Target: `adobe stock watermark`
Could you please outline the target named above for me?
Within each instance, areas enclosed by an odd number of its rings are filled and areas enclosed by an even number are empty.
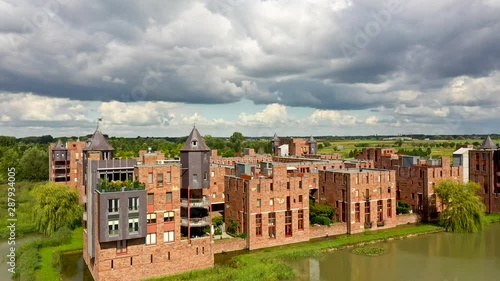
[[[149,65],[145,67],[146,73],[143,77],[140,84],[135,86],[131,89],[130,93],[126,93],[121,95],[122,102],[137,101],[141,101],[145,100],[149,92],[154,90],[161,84],[163,80],[161,76],[160,65],[158,62],[155,69],[150,66]]]
[[[7,212],[8,216],[7,221],[7,227],[9,230],[8,242],[6,243],[10,246],[8,249],[7,260],[8,270],[11,274],[15,274],[16,264],[16,224],[17,220],[16,213],[16,204],[15,195],[16,191],[15,188],[16,180],[15,175],[16,175],[14,166],[7,169],[8,190],[7,191]]]
[[[393,15],[399,14],[402,10],[403,6],[400,0],[384,0],[384,8],[378,11],[371,11],[371,20],[366,23],[362,29],[358,28],[355,28],[355,33],[350,42],[345,41],[341,43],[341,49],[345,57],[352,58],[369,45],[375,37],[376,38],[381,32],[383,28],[387,27],[391,22],[393,18]]]
[[[13,47],[17,47],[18,41],[27,40],[28,34],[43,31],[43,29],[47,27],[50,22],[57,22],[64,26],[62,19],[58,17],[59,12],[61,4],[56,0],[48,0],[43,4],[32,14],[30,18],[24,17],[21,19],[23,23],[22,30],[23,33],[17,36],[10,34],[9,39],[10,42]]]

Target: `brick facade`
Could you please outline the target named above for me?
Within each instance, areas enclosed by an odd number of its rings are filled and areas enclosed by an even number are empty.
[[[491,213],[500,212],[500,151],[496,149],[494,150],[486,149],[469,150],[469,174],[470,172],[469,180],[477,183],[481,186],[477,194],[477,195],[481,197],[486,207],[486,212]]]

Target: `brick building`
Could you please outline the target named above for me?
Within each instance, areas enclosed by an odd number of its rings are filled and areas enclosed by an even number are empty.
[[[397,225],[396,212],[396,172],[392,170],[352,168],[344,169],[331,169],[319,171],[319,182],[320,188],[319,199],[319,203],[329,205],[335,208],[335,221],[346,223],[347,227],[347,233],[355,233],[363,231],[366,229],[377,229],[383,227],[393,227]]]
[[[469,180],[478,183],[481,187],[477,194],[482,198],[488,213],[500,212],[500,151],[490,137],[488,136],[480,147],[469,151]]]
[[[139,280],[145,278],[168,275],[201,268],[211,267],[214,263],[212,248],[210,209],[209,150],[195,127],[182,148],[180,160],[166,160],[161,153],[148,151],[142,152],[140,158],[127,160],[112,159],[113,149],[97,130],[84,150],[83,173],[85,178],[83,199],[85,208],[84,219],[84,259],[95,280]],[[123,184],[116,188],[112,187],[118,183]]]
[[[233,221],[237,223],[238,233],[247,233],[247,249],[255,249],[269,247],[309,240],[309,190],[317,188],[317,172],[298,172],[297,167],[282,163],[262,162],[260,172],[255,164],[241,164],[236,169],[236,175],[225,175],[225,192],[226,196],[225,213],[225,222],[227,227]]]
[[[83,149],[85,146],[85,142],[78,141],[74,142],[68,142],[64,144],[61,140],[58,140],[56,144],[49,146],[49,181],[58,182],[74,187],[78,186],[78,182],[82,179],[78,177],[78,163],[83,157]]]
[[[271,142],[271,146],[273,155],[278,156],[299,156],[312,154],[316,154],[317,148],[316,140],[311,136],[309,140],[307,140],[300,138],[285,138],[281,139],[275,134]]]
[[[374,167],[378,169],[391,169],[395,166],[399,164],[399,156],[394,148],[363,148],[361,152],[354,157],[359,160],[370,160],[374,162]]]
[[[418,157],[404,157],[396,172],[396,177],[398,193],[397,195],[398,199],[410,204],[413,211],[421,215],[423,220],[437,217],[437,214],[443,209],[434,191],[434,187],[441,181],[446,180],[452,180],[458,182],[463,182],[463,166],[451,166],[450,157],[445,157],[438,159],[422,160]]]

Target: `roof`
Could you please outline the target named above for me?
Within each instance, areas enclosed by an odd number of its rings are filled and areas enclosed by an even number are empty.
[[[276,132],[273,137],[273,141],[280,141],[280,140],[277,135]]]
[[[210,149],[206,144],[203,138],[195,127],[194,127],[183,146],[180,151],[210,151]]]
[[[115,149],[107,142],[107,141],[102,133],[98,130],[96,130],[90,140],[88,140],[86,145],[83,151],[110,151]]]
[[[472,150],[472,148],[459,148],[459,149],[453,152],[453,154],[461,155],[468,152],[470,150]]]
[[[312,137],[314,136],[311,136],[308,142],[309,143],[316,143],[316,140]]]
[[[497,149],[497,147],[495,143],[494,143],[490,137],[491,136],[487,136],[487,137],[483,143],[480,147],[480,149]]]
[[[54,146],[53,150],[67,150],[67,149],[60,139],[59,139],[55,145]]]

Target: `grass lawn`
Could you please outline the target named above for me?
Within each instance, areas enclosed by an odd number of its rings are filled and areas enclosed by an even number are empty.
[[[15,187],[15,197],[13,197],[16,201],[16,216],[17,220],[16,227],[16,235],[21,236],[24,234],[29,233],[36,232],[36,224],[34,219],[33,221],[33,216],[32,209],[35,203],[35,198],[30,191],[38,182],[16,182]],[[9,229],[7,228],[8,220],[7,222],[8,214],[7,204],[8,198],[8,188],[11,187],[7,184],[0,184],[0,204],[3,206],[0,209],[0,238],[7,238],[9,234]]]
[[[179,280],[214,280],[275,280],[292,279],[296,274],[293,268],[288,265],[286,261],[310,256],[317,256],[329,250],[349,245],[378,240],[384,240],[389,238],[406,236],[412,234],[436,232],[443,231],[441,227],[430,225],[406,225],[394,228],[351,235],[342,235],[332,239],[301,243],[253,251],[248,254],[244,254],[233,258],[233,263],[229,265],[217,265],[213,268],[204,270],[197,270],[177,275],[150,280],[162,281]]]
[[[81,227],[79,227],[72,231],[72,239],[70,244],[62,245],[54,247],[46,247],[40,249],[41,263],[40,269],[36,271],[36,280],[59,280],[60,275],[58,271],[53,267],[52,262],[52,257],[54,252],[59,251],[65,252],[70,251],[83,250],[83,231]]]

